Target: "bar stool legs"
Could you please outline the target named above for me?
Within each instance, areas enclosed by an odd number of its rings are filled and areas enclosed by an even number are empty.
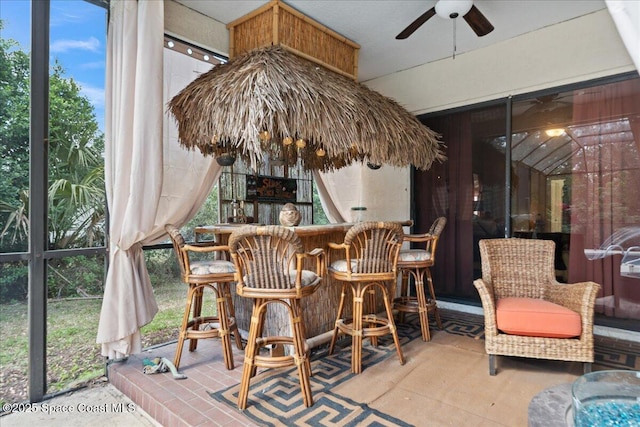
[[[227,319],[236,319],[235,311],[232,297],[230,289],[230,282],[220,282],[219,285],[221,293],[225,302],[226,302],[225,309],[227,313]],[[237,348],[240,350],[243,350],[242,338],[240,334],[236,324],[234,322],[234,325],[230,325],[230,331],[233,332]]]
[[[394,300],[394,307],[398,312],[398,318],[401,323],[404,319],[404,313],[410,312],[414,313],[418,313],[423,341],[430,341],[430,335],[428,313],[433,311],[439,329],[442,329],[442,324],[437,305],[430,268],[427,267],[423,268],[402,268],[402,275],[401,296]],[[415,281],[416,296],[414,297],[409,295],[409,276],[413,276]],[[429,296],[425,292],[424,276],[427,280],[426,284],[428,288]]]
[[[310,381],[311,371],[309,352],[306,341],[301,305],[299,299],[291,299],[288,304],[283,300],[254,299],[249,335],[245,352],[244,364],[238,399],[238,408],[244,410],[247,406],[251,378],[256,375],[257,367],[274,368],[293,366],[297,367],[301,390],[305,407],[313,406],[313,400]],[[262,335],[267,307],[271,303],[280,303],[287,306],[292,327],[293,337],[262,337]],[[293,354],[281,356],[266,356],[260,355],[260,348],[275,344],[293,346]]]
[[[234,369],[234,363],[230,335],[233,331],[236,338],[236,343],[239,349],[242,350],[242,343],[234,317],[229,317],[232,305],[229,292],[229,285],[226,281],[218,284],[189,284],[186,303],[174,357],[174,365],[179,368],[185,339],[189,341],[189,351],[196,351],[198,339],[204,339],[220,337],[222,342],[223,353],[226,368],[230,370]],[[203,294],[205,289],[211,289],[215,294],[217,306],[217,316],[202,316]],[[219,326],[208,329],[201,329],[202,325],[218,323]]]
[[[434,313],[438,327],[438,328],[442,330],[442,324],[437,304],[430,268],[427,268],[425,272],[427,276],[427,282],[429,289],[430,294],[430,298],[427,305],[427,311],[434,311]]]
[[[352,373],[359,375],[362,371],[362,346],[364,338],[370,338],[372,345],[377,346],[377,337],[392,334],[401,366],[405,363],[393,316],[389,295],[384,283],[378,282],[343,282],[341,298],[336,322],[329,350],[329,354],[333,353],[338,334],[341,332],[352,337],[352,354],[351,361]],[[353,297],[352,313],[353,319],[342,319],[347,286],[351,288]],[[375,314],[375,290],[380,290],[383,296],[386,315],[386,319]],[[367,300],[367,304],[370,313],[364,315],[365,298]]]

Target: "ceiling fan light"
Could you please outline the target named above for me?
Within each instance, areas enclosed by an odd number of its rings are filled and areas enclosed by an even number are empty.
[[[549,129],[545,130],[546,135],[550,137],[558,137],[564,134],[565,132],[566,131],[562,128],[552,128],[554,129]]]
[[[440,0],[436,3],[435,8],[436,14],[441,17],[447,19],[453,19],[458,17],[462,17],[467,14],[473,5],[473,0]]]

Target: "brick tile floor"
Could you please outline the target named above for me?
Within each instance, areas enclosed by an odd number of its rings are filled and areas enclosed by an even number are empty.
[[[234,346],[234,355],[235,369],[230,371],[225,368],[220,341],[216,339],[199,341],[197,350],[190,353],[186,342],[179,371],[188,377],[180,380],[174,379],[171,372],[147,375],[143,373],[143,359],[148,358],[164,357],[173,361],[176,344],[169,344],[149,349],[140,354],[130,356],[126,361],[113,363],[108,366],[108,376],[110,383],[123,393],[158,422],[166,427],[181,426],[258,426],[239,410],[217,401],[209,396],[209,392],[217,391],[239,383],[241,378],[244,353]]]

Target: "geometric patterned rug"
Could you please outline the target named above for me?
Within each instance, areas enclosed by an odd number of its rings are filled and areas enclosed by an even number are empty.
[[[337,344],[333,355],[328,356],[326,346],[312,353],[311,367],[313,374],[310,380],[314,405],[308,409],[302,404],[297,368],[290,368],[264,372],[251,379],[248,405],[243,413],[260,425],[273,426],[410,426],[402,421],[379,412],[363,404],[332,392],[333,388],[355,376],[351,372],[351,352],[348,346],[350,340],[342,339]],[[377,347],[372,347],[367,340],[363,345],[362,354],[363,370],[389,357],[397,357],[393,341],[385,336],[380,338]],[[236,385],[210,395],[215,399],[226,403],[233,407],[237,407],[238,390],[240,386]],[[399,325],[397,327],[402,346],[420,335],[420,329],[409,324]]]
[[[243,413],[257,423],[266,426],[410,426],[405,422],[331,391],[338,385],[352,378],[351,363],[350,339],[342,339],[337,345],[333,355],[328,355],[326,345],[312,352],[312,372],[311,383],[314,405],[308,409],[303,405],[296,368],[266,370],[251,379],[248,405]],[[623,369],[640,370],[640,344],[619,341],[615,339],[596,337],[594,370],[605,369]],[[444,333],[484,339],[483,316],[440,310]],[[362,356],[363,370],[389,357],[398,357],[390,336],[380,337],[378,347],[371,346],[367,340],[363,345]],[[409,315],[404,323],[396,323],[402,346],[412,340],[420,338],[421,334],[417,317]],[[223,390],[208,393],[215,399],[237,409],[238,384]],[[431,330],[438,330],[434,323]]]

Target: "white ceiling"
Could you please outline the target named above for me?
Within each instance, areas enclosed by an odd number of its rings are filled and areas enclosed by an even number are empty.
[[[435,15],[405,40],[396,40],[395,36],[419,16],[436,4],[435,0],[286,0],[285,2],[302,13],[360,45],[358,81],[365,81],[422,64],[446,58],[452,59],[454,34],[452,21]],[[464,20],[457,18],[456,23],[456,51],[458,55],[512,38],[532,31],[606,8],[604,0],[475,0],[474,4],[495,27],[494,31],[483,37],[477,37]],[[268,2],[256,0],[176,0],[181,4],[226,24],[258,8]]]

